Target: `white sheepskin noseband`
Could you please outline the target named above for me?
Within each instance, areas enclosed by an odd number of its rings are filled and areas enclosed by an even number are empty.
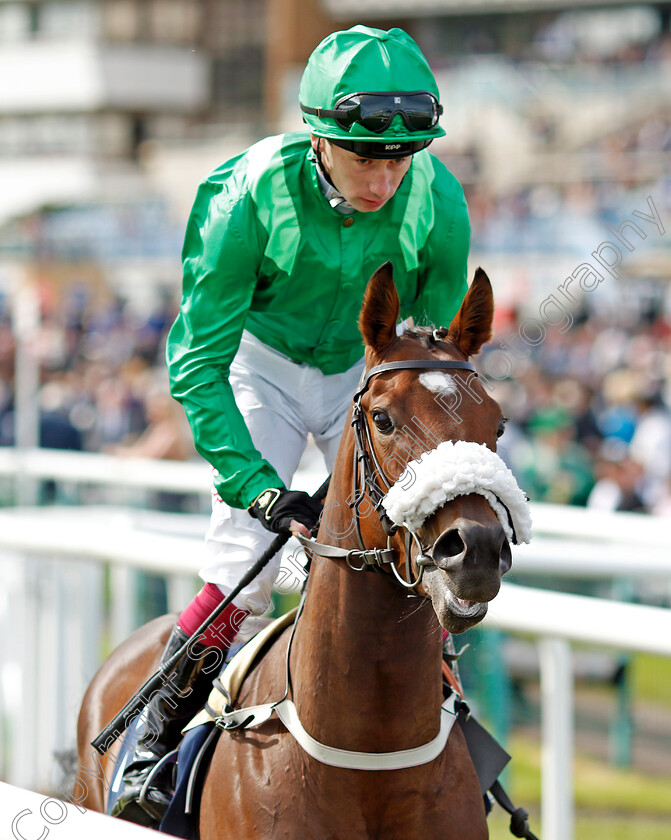
[[[410,461],[404,472],[389,490],[382,502],[387,514],[395,524],[417,531],[428,517],[454,497],[476,493],[485,497],[496,514],[509,541],[528,543],[531,538],[531,520],[527,498],[518,485],[511,471],[497,454],[483,444],[464,441],[445,441],[416,460]]]

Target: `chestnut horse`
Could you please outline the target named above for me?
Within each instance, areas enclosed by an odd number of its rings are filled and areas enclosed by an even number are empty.
[[[395,481],[408,463],[443,441],[470,441],[493,453],[504,424],[500,408],[481,386],[467,361],[490,337],[494,302],[488,278],[479,270],[449,330],[414,329],[397,336],[399,302],[389,263],[375,273],[367,288],[360,317],[368,376],[353,407],[364,419],[344,430],[316,542],[355,553],[346,560],[314,555],[303,608],[289,649],[290,630],[285,631],[245,679],[237,705],[250,706],[282,699],[290,671],[290,694],[304,729],[322,744],[350,751],[380,753],[409,750],[435,739],[441,726],[443,629],[459,634],[482,619],[512,561],[503,525],[485,495],[475,492],[453,498],[428,515],[411,540],[403,537],[407,528],[384,527],[377,492]],[[461,728],[454,726],[439,756],[418,766],[373,771],[330,766],[309,756],[279,720],[273,717],[255,728],[221,734],[202,791],[199,831],[201,840],[239,840],[253,838],[304,840],[383,838],[390,840],[483,840],[488,834],[483,798]],[[90,742],[155,668],[174,617],[165,617],[145,626],[116,650],[95,677],[82,707],[78,733],[81,767],[92,761]],[[394,560],[365,575],[353,559],[364,548],[392,548]],[[104,811],[104,783],[90,772],[79,774],[88,791],[81,804]],[[372,367],[398,363],[370,375]]]

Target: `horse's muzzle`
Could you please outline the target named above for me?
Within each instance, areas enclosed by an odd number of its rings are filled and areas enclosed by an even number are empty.
[[[435,542],[430,552],[435,566],[446,573],[454,585],[454,589],[463,597],[481,601],[491,600],[498,592],[501,577],[512,567],[512,557],[510,547],[502,527],[498,522],[482,523],[468,519],[457,519],[451,528],[442,533]]]

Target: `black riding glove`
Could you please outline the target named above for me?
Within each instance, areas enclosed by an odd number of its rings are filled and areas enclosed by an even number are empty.
[[[258,519],[267,530],[277,533],[289,531],[291,520],[295,520],[311,530],[317,522],[322,511],[322,505],[320,501],[314,499],[306,492],[288,490],[284,488],[272,488],[263,491],[248,508],[249,515]]]

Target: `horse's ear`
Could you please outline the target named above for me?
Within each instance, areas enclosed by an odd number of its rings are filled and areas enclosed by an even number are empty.
[[[467,293],[457,314],[453,320],[448,331],[448,339],[467,356],[477,355],[483,345],[491,339],[494,310],[493,294],[491,284],[486,274],[482,269],[477,268],[474,279]]]
[[[388,261],[375,272],[369,281],[365,292],[359,319],[359,328],[366,345],[371,348],[380,356],[396,337],[396,327],[400,310],[400,302],[393,278],[392,264]]]

